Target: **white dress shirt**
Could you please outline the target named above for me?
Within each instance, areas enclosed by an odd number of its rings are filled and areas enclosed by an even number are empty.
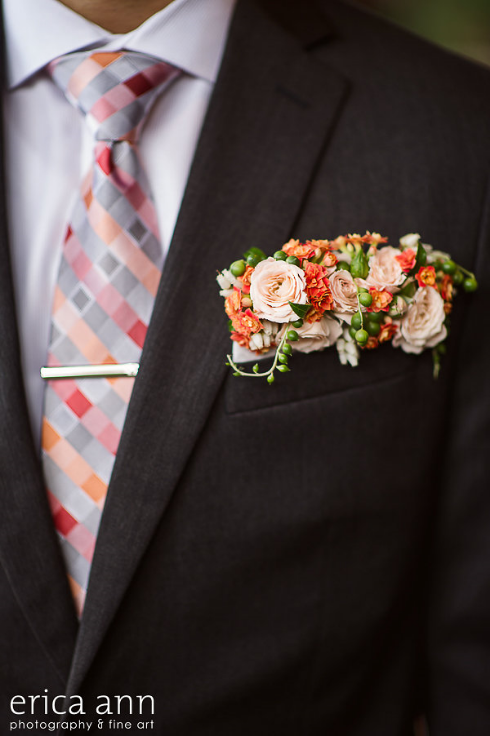
[[[220,65],[235,0],[175,0],[130,33],[114,35],[86,20],[56,0],[4,0],[8,82],[5,105],[9,227],[24,378],[34,438],[39,443],[43,404],[43,385],[39,370],[45,364],[48,344],[52,297],[57,277],[63,237],[82,178],[92,161],[93,140],[81,114],[64,97],[42,69],[60,55],[85,48],[126,49],[149,54],[186,71],[154,104],[141,134],[140,153],[154,197],[164,254],[168,250],[180,207],[196,145]]]

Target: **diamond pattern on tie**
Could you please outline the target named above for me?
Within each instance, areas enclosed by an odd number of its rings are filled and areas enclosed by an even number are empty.
[[[136,144],[146,116],[157,94],[161,93],[180,72],[165,63],[135,52],[80,52],[63,57],[49,64],[50,75],[72,104],[82,112],[94,138],[94,164],[84,180],[66,233],[53,304],[48,361],[49,366],[139,362],[161,274],[162,258],[157,219],[148,184],[139,160]],[[82,614],[96,540],[109,482],[134,382],[131,378],[99,379],[50,381],[46,387],[42,438],[43,464],[50,504],[78,614]]]

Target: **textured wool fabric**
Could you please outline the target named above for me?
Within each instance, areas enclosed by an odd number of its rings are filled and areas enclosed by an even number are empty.
[[[347,4],[320,0],[315,3],[238,1],[222,66],[196,155],[157,296],[104,507],[83,616],[78,630],[29,429],[21,383],[10,279],[1,269],[0,307],[2,318],[0,408],[9,421],[0,424],[0,619],[4,668],[0,668],[0,722],[10,728],[10,698],[19,693],[79,693],[92,720],[99,695],[131,695],[136,708],[119,720],[154,721],[153,732],[167,736],[413,736],[413,720],[422,709],[427,713],[431,736],[488,736],[490,725],[488,665],[490,658],[490,496],[488,492],[488,342],[482,339],[482,317],[488,305],[490,221],[488,121],[490,117],[489,72],[447,54]],[[291,371],[272,385],[233,377],[224,362],[230,342],[214,275],[252,244],[271,252],[292,237],[306,239],[370,229],[395,239],[413,229],[477,273],[481,290],[456,301],[446,359],[438,382],[433,382],[430,356],[406,356],[388,347],[366,353],[356,370],[340,366],[335,350],[293,357]],[[154,713],[147,700],[139,717],[138,695],[154,696]],[[112,734],[106,719],[98,733]]]
[[[157,218],[148,184],[137,153],[136,144],[146,116],[157,95],[177,76],[178,70],[168,64],[135,52],[79,52],[62,57],[49,64],[50,74],[70,102],[81,110],[94,138],[94,164],[85,178],[65,236],[53,307],[48,366],[139,362],[160,278],[163,255],[160,243]],[[53,380],[46,386],[42,437],[43,465],[54,522],[59,536],[78,615],[82,613],[96,541],[107,490],[134,382],[133,378]]]

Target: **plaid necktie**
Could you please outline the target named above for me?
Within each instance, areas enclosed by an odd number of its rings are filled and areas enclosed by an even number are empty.
[[[154,98],[180,73],[174,67],[139,53],[80,52],[61,57],[48,66],[49,73],[71,103],[82,111],[95,140],[93,166],[84,181],[66,233],[52,311],[48,366],[138,362],[140,357],[161,273],[162,257],[156,214],[145,175],[139,161],[135,143]],[[96,538],[115,457],[133,386],[134,378],[91,378],[78,380],[51,380],[46,387],[42,439],[43,464],[49,499],[78,614],[82,614]]]

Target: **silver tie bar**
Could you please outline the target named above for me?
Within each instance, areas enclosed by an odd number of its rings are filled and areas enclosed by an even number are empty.
[[[61,379],[103,378],[120,377],[135,377],[138,373],[139,367],[139,363],[126,363],[124,364],[107,364],[76,366],[66,366],[44,367],[40,368],[41,377],[46,380]]]

